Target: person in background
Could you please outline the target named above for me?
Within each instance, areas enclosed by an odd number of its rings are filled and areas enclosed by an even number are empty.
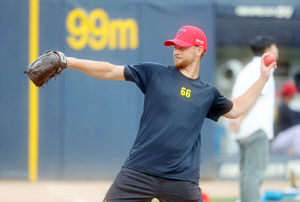
[[[278,107],[277,113],[277,117],[274,125],[275,133],[275,137],[271,144],[271,152],[278,154],[293,154],[300,155],[300,114],[298,111],[294,111],[289,108],[289,103],[293,100],[297,93],[297,89],[296,84],[292,81],[286,81],[281,88],[281,102]]]
[[[229,121],[231,129],[235,134],[235,138],[240,146],[240,196],[241,202],[256,202],[260,200],[259,190],[264,177],[264,172],[266,167],[269,151],[269,140],[273,138],[273,122],[275,99],[275,86],[273,72],[272,72],[270,77],[254,106],[246,113],[239,118],[234,120]],[[254,54],[253,58],[241,71],[238,75],[234,84],[232,94],[232,98],[238,97],[246,91],[257,79],[260,73],[260,57],[264,54],[268,52],[274,56],[277,61],[279,53],[274,37],[268,36],[258,36],[250,41],[250,46]]]

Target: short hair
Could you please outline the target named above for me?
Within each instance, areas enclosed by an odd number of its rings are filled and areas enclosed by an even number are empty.
[[[257,36],[250,41],[250,46],[255,56],[262,56],[267,48],[271,48],[269,47],[273,44],[277,45],[275,40],[272,36],[266,35],[260,35],[258,36]]]

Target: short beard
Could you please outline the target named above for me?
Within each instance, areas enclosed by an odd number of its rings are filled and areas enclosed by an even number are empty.
[[[187,60],[183,60],[180,62],[176,62],[176,60],[174,60],[174,66],[178,68],[179,69],[185,69],[189,64],[190,66],[190,62]]]

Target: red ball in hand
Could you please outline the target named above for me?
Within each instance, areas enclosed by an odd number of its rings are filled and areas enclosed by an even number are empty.
[[[264,58],[264,62],[266,66],[269,66],[271,63],[276,61],[274,56],[270,54],[268,55]]]

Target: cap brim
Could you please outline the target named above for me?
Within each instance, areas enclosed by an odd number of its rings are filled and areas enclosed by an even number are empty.
[[[168,40],[164,42],[165,47],[166,46],[170,46],[175,44],[182,47],[187,47],[195,45],[190,43],[189,43],[185,41],[177,39],[171,39],[173,40]]]

